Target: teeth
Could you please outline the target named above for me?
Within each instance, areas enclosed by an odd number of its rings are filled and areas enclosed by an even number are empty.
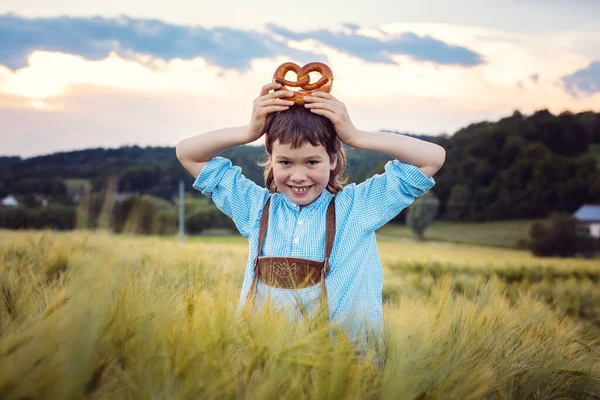
[[[306,186],[308,187],[291,187],[292,191],[299,193],[302,193],[307,191],[310,187],[311,186]]]

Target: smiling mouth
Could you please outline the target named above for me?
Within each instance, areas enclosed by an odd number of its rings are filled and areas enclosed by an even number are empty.
[[[294,194],[303,194],[309,191],[314,185],[300,187],[296,186],[290,186],[288,185],[291,190]]]

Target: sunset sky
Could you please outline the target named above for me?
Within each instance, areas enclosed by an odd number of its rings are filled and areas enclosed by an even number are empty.
[[[172,1],[110,0],[89,3],[72,0],[3,0],[0,4],[0,155],[30,156],[77,149],[129,145],[173,146],[183,138],[210,130],[249,123],[252,102],[263,84],[270,82],[276,66],[290,60],[301,65],[311,61],[327,62],[335,76],[332,94],[345,103],[355,125],[362,130],[396,130],[404,132],[433,134],[450,133],[476,121],[500,119],[518,109],[526,115],[544,107],[557,114],[563,111],[600,110],[600,1],[586,0],[466,1],[335,1],[304,3],[253,1]]]

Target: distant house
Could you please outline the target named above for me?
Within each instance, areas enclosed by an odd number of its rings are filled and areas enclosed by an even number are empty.
[[[582,224],[588,227],[592,237],[600,237],[600,204],[584,204],[575,212],[574,217]]]
[[[11,195],[9,195],[1,200],[1,205],[4,206],[13,206],[11,207],[19,206],[19,203],[15,197]]]

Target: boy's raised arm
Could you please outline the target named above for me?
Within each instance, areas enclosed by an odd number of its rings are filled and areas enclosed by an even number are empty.
[[[382,153],[400,161],[418,167],[425,176],[430,178],[441,168],[445,160],[445,149],[439,145],[405,135],[381,132],[374,133],[358,130],[351,121],[345,105],[329,93],[321,92],[314,92],[309,96],[304,96],[305,106],[317,114],[322,115],[330,119],[336,130],[337,135],[344,143],[356,148]]]
[[[401,134],[397,134],[385,132],[367,132],[356,129],[353,138],[351,146],[357,148],[382,153],[400,161],[418,167],[427,178],[432,177],[443,165],[445,161],[445,151],[443,147],[433,143]]]
[[[249,143],[258,139],[265,133],[271,113],[288,109],[295,102],[284,99],[295,94],[290,90],[279,90],[282,84],[270,83],[262,87],[258,97],[254,100],[252,113],[249,125],[221,129],[212,131],[186,139],[177,144],[176,149],[177,158],[188,172],[197,178],[206,163],[223,151],[231,147]]]
[[[208,132],[185,139],[176,145],[176,155],[182,166],[195,177],[198,177],[204,165],[213,158],[228,148],[244,144],[249,143],[248,124],[244,126],[225,128]]]

